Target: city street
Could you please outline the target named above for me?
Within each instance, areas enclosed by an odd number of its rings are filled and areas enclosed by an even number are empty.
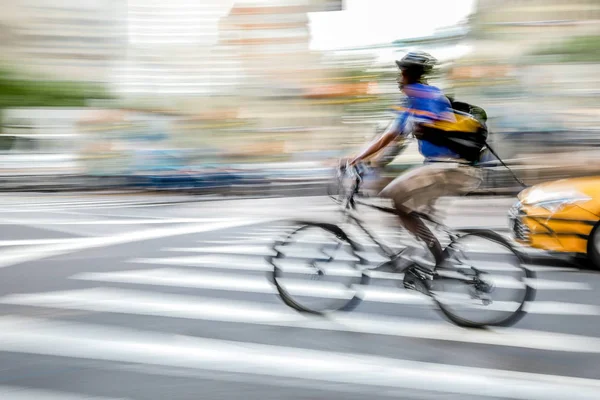
[[[600,273],[557,261],[535,251],[536,301],[527,305],[528,315],[512,328],[473,330],[458,328],[446,320],[416,293],[398,287],[398,278],[391,274],[373,280],[364,302],[354,311],[323,318],[300,315],[283,304],[267,278],[269,244],[287,230],[287,218],[337,221],[336,206],[326,197],[246,199],[207,198],[201,201],[191,196],[159,195],[131,195],[0,194],[0,400],[67,400],[84,399],[187,400],[238,399],[251,400],[366,399],[600,399]],[[443,215],[452,227],[488,227],[508,235],[507,211],[514,200],[510,198],[468,198],[449,202]],[[364,214],[371,227],[392,246],[406,239],[405,233],[393,228],[388,216],[369,211]]]

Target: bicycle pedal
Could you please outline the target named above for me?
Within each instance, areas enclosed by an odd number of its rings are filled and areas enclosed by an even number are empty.
[[[411,268],[406,271],[403,281],[403,285],[405,289],[410,290],[414,290],[428,296],[429,292],[425,278],[421,276],[422,274],[414,269],[415,268]]]

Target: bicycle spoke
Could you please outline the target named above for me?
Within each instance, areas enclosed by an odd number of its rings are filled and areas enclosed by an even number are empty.
[[[455,323],[466,326],[501,325],[517,319],[523,312],[523,307],[532,290],[528,282],[528,271],[521,266],[521,259],[503,239],[499,239],[496,234],[481,232],[466,235],[457,239],[446,253],[447,257],[438,269],[430,288],[430,293],[444,314]]]
[[[343,239],[330,229],[340,229],[336,227],[307,224],[293,232],[285,241],[278,243],[275,247],[277,255],[269,259],[274,268],[274,282],[278,291],[285,303],[301,311],[319,313],[346,308],[356,300],[356,286],[368,282],[368,276],[358,269],[357,265],[361,262],[361,258],[357,256],[352,243]]]

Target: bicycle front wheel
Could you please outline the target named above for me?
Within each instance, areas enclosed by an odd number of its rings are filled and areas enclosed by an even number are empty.
[[[509,326],[519,321],[525,314],[525,304],[534,300],[535,291],[531,283],[535,277],[534,272],[524,267],[524,259],[508,240],[493,231],[481,230],[467,233],[452,241],[444,252],[445,258],[438,268],[430,287],[430,292],[442,313],[455,324],[466,327]]]
[[[333,224],[305,222],[282,241],[274,244],[274,255],[266,258],[273,267],[273,282],[282,300],[289,306],[299,311],[316,314],[321,314],[337,310],[350,311],[360,303],[360,285],[368,284],[369,276],[359,267],[366,262],[357,254],[359,249],[338,226]]]

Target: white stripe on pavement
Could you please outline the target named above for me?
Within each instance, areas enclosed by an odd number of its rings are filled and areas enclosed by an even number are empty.
[[[275,255],[277,254],[271,247],[267,246],[234,245],[227,246],[202,247],[186,248],[166,248],[165,251],[180,252],[196,252],[201,253],[224,254],[254,255],[262,256]],[[318,255],[323,256],[323,253]]]
[[[41,293],[8,295],[0,299],[0,304],[5,304],[100,312],[182,318],[223,322],[244,323],[273,326],[282,326],[299,328],[383,335],[513,347],[553,351],[559,351],[600,354],[600,338],[529,330],[505,329],[471,330],[459,328],[448,323],[370,315],[361,313],[345,314],[334,314],[324,318],[303,315],[283,306],[245,301],[238,301],[161,293],[105,288],[86,289]]]
[[[84,250],[134,242],[188,234],[206,232],[237,227],[254,224],[258,222],[265,222],[265,220],[253,219],[242,220],[242,218],[228,221],[209,224],[196,224],[172,227],[166,227],[122,233],[112,236],[87,238],[74,242],[51,244],[29,249],[26,253],[21,249],[16,249],[3,252],[0,256],[0,268],[22,263],[50,257]]]
[[[178,266],[185,266],[210,269],[211,268],[229,270],[239,270],[263,272],[269,272],[273,270],[273,266],[263,259],[253,256],[234,254],[228,255],[188,256],[177,257],[155,258],[140,258],[127,260],[129,263]],[[543,279],[539,279],[528,280],[527,282],[538,290],[593,290],[592,286],[584,282],[577,282],[559,281]],[[382,279],[403,280],[403,274],[399,273],[374,271],[366,270],[366,274],[373,278]],[[551,272],[555,270],[551,267],[527,265],[531,270],[538,271],[548,267]],[[326,267],[328,263],[317,263],[317,265]],[[499,271],[506,270],[506,268],[495,268]]]
[[[138,284],[162,286],[201,288],[203,289],[272,294],[276,294],[277,290],[265,277],[252,275],[238,275],[207,273],[198,273],[186,270],[165,268],[167,269],[137,270],[101,273],[82,273],[74,275],[70,279],[104,282]],[[383,286],[361,286],[359,290],[361,298],[367,301],[372,301],[408,304],[430,304],[427,298],[416,293]],[[315,281],[301,285],[296,285],[295,291],[288,287],[288,291],[298,295],[300,290],[304,296],[321,296],[335,298],[347,298],[352,296],[353,291],[342,292],[336,287],[332,287],[332,292],[328,295],[322,288],[318,288]]]
[[[128,260],[129,263],[180,266],[185,266],[210,269],[215,268],[229,270],[239,270],[263,272],[268,272],[273,270],[273,266],[263,259],[249,256],[231,255],[225,257],[221,256],[214,256],[173,257],[165,258],[141,258]],[[403,274],[392,273],[376,271],[366,271],[364,272],[372,278],[380,279],[403,280]],[[320,266],[323,263],[315,263]]]
[[[272,243],[276,240],[272,237],[259,237],[247,235],[244,235],[240,236],[224,236],[224,238],[223,239],[227,242],[224,244],[229,244],[241,242],[246,242],[253,241],[267,243]],[[201,241],[199,242],[210,243],[207,241]]]
[[[272,239],[249,238],[251,239],[232,239],[226,240],[228,239],[218,240],[199,240],[198,243],[218,245],[245,244],[250,244],[254,245],[262,243],[273,243]]]
[[[583,282],[564,281],[556,280],[541,279],[537,278],[538,279],[531,279],[526,281],[537,290],[592,290],[593,288],[590,284]]]
[[[258,244],[256,245],[249,242],[240,243],[230,242],[230,245],[200,247],[182,248],[166,248],[162,250],[173,252],[183,252],[204,253],[218,255],[233,255],[256,256],[264,256],[275,255],[275,252],[271,246]],[[495,261],[489,261],[477,259],[472,261],[479,269],[487,271],[515,271],[518,269],[509,263],[503,263]],[[557,267],[527,264],[526,267],[532,271],[541,272],[558,272],[579,271],[579,268],[565,267]],[[367,251],[361,251],[356,253],[370,262],[376,263],[380,263],[390,260],[375,252]],[[299,248],[291,247],[288,249],[296,254],[302,247],[299,245],[314,244],[318,244],[323,242],[297,242]],[[338,255],[335,256],[338,261],[347,261],[356,260],[347,253],[345,257],[337,259]],[[286,249],[284,246],[280,246],[279,250]],[[490,253],[482,250],[481,253]],[[311,254],[311,258],[316,256]],[[273,239],[271,243],[276,242]],[[317,250],[313,248],[312,251]]]
[[[33,246],[51,244],[65,243],[74,242],[82,240],[82,238],[63,238],[59,239],[43,239],[21,240],[0,240],[0,247],[21,246]]]
[[[233,254],[224,257],[219,255],[199,256],[168,257],[162,258],[139,258],[127,260],[131,263],[144,264],[173,265],[207,268],[217,268],[233,270],[268,271],[272,271],[273,267],[262,258],[238,255]]]
[[[595,305],[546,301],[541,302],[539,301],[525,304],[525,310],[528,312],[537,314],[560,315],[587,316],[596,316],[600,315],[600,307]]]
[[[3,400],[129,400],[123,397],[119,398],[112,398],[92,396],[91,395],[77,394],[51,390],[46,390],[9,386],[0,386],[0,398]]]
[[[187,287],[214,290],[272,294],[277,293],[274,285],[263,276],[249,275],[236,275],[217,273],[200,273],[183,269],[159,268],[160,269],[91,273],[82,273],[74,275],[70,279],[104,282],[179,287]],[[415,292],[392,287],[374,285],[356,286],[359,297],[366,301],[393,303],[399,304],[430,305],[431,301],[427,298]],[[538,302],[526,305],[528,312],[544,314],[589,315],[600,315],[600,307],[592,305],[564,303],[558,302]],[[294,288],[288,285],[295,283],[288,279],[285,290],[295,295],[300,295],[299,290],[305,296],[326,296],[322,288],[317,288],[316,281],[302,282]],[[332,295],[327,297],[334,297],[340,292],[338,286],[332,287]],[[348,298],[353,292],[349,290],[341,298]],[[494,310],[494,304],[487,307]],[[337,276],[343,276],[344,270]]]
[[[199,240],[198,243],[226,245],[254,245],[258,246],[268,244],[273,244],[279,240],[285,239],[285,237],[272,237],[274,236],[266,237],[244,236],[226,236],[221,240],[214,241],[210,240]],[[353,239],[354,242],[366,248],[376,248],[379,247],[371,242]],[[296,241],[293,243],[300,244],[298,243],[315,245],[324,244],[331,244],[331,241],[328,242],[312,240],[311,241],[305,240],[300,241]],[[388,244],[389,247],[395,247]]]
[[[231,245],[229,246],[201,247],[187,248],[168,248],[163,250],[174,252],[190,252],[216,254],[229,254],[263,256],[276,255],[276,252],[271,247],[267,246],[237,245]],[[334,256],[335,261],[360,261],[350,253],[342,249],[338,250],[332,249],[324,249],[320,251],[313,247],[304,248],[300,246],[287,248],[285,246],[281,246],[277,249],[283,253],[286,251],[288,256],[297,257],[301,256],[304,258],[321,258],[330,256]],[[357,254],[370,262],[376,262],[381,263],[390,260],[374,252],[355,252]],[[305,244],[300,241],[298,244]]]
[[[46,390],[21,387],[0,385],[0,399],[5,400],[128,400],[122,397],[118,399],[114,398],[100,397],[88,395],[63,392],[62,391]]]
[[[214,223],[227,221],[231,221],[231,219],[225,218],[173,218],[169,219],[165,218],[161,219],[105,219],[83,220],[48,220],[32,219],[28,220],[22,219],[8,219],[4,218],[0,223],[0,225],[25,224],[35,224],[36,226],[51,225],[148,225],[173,224],[196,223]]]
[[[75,210],[98,209],[106,210],[107,209],[143,208],[165,207],[179,205],[183,203],[190,203],[193,201],[187,201],[176,201],[172,202],[168,201],[143,203],[127,203],[121,204],[117,203],[107,204],[93,204],[93,203],[81,205],[63,206],[55,206],[46,204],[42,206],[30,208],[15,208],[5,209],[0,208],[0,213],[20,213],[43,212],[57,212],[59,213],[65,210]],[[247,209],[243,210],[237,210],[239,215],[247,215]],[[15,206],[18,207],[23,207],[22,203]],[[222,213],[231,210],[223,210]]]
[[[4,351],[29,354],[42,354],[55,356],[176,367],[245,374],[285,377],[289,378],[363,385],[374,387],[386,387],[526,400],[596,400],[600,389],[600,381],[589,379],[421,362],[358,354],[333,352],[240,342],[143,332],[94,325],[76,324],[35,319],[0,317],[0,350]]]

